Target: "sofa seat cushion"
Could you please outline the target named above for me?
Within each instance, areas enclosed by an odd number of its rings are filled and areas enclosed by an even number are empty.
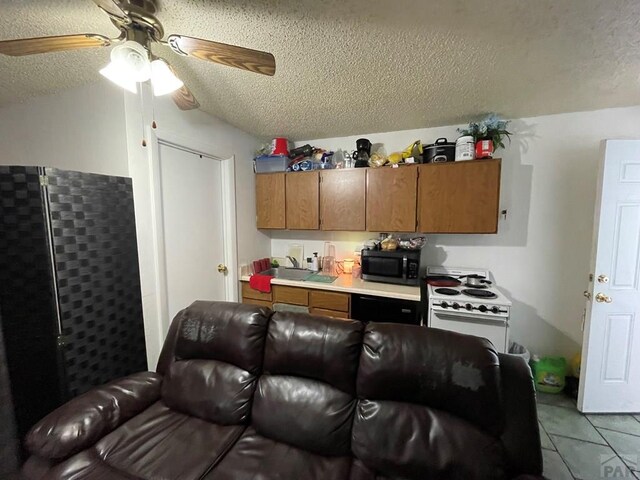
[[[260,435],[250,426],[217,466],[206,476],[204,480],[276,480],[293,479],[316,480],[333,480],[348,479],[352,460],[349,456],[322,456]]]
[[[113,473],[112,478],[138,478],[147,480],[158,479],[198,479],[228,451],[245,429],[241,426],[223,426],[212,423],[171,410],[160,401],[103,438],[89,450],[76,455],[54,468],[52,478],[78,480],[88,478],[99,478],[103,471]]]
[[[80,480],[84,479],[99,480],[131,480],[140,478],[118,470],[112,467],[99,457],[94,449],[89,449],[75,455],[62,463],[52,467],[38,476],[30,467],[25,466],[23,473],[25,478],[32,479],[38,478],[50,480]]]

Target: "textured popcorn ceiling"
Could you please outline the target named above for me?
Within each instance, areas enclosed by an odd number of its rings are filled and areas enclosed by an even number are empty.
[[[276,56],[277,70],[275,77],[267,77],[193,59],[180,58],[162,48],[157,49],[173,62],[206,111],[246,131],[266,137],[283,134],[297,140],[459,123],[486,111],[497,111],[508,117],[514,117],[640,104],[640,0],[353,0],[249,1],[161,0],[159,16],[167,33],[179,33],[269,51]],[[108,62],[109,48],[17,58],[0,57],[0,105],[99,80],[98,69]],[[118,32],[90,0],[58,1],[22,1],[0,0],[0,38],[92,32],[117,36]]]

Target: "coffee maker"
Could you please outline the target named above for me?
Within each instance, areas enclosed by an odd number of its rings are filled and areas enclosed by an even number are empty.
[[[355,162],[355,168],[368,167],[369,165],[369,159],[370,157],[372,144],[368,139],[363,138],[356,140],[356,149],[352,155]]]

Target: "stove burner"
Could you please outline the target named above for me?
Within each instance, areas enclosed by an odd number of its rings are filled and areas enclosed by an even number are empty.
[[[451,296],[459,295],[460,293],[459,291],[454,289],[448,288],[436,288],[434,291],[439,294]]]
[[[473,285],[465,282],[463,286],[468,287],[472,289],[484,289],[488,288],[488,285]]]
[[[497,298],[497,294],[491,291],[474,288],[472,289],[466,289],[462,290],[462,293],[472,297],[489,299]]]

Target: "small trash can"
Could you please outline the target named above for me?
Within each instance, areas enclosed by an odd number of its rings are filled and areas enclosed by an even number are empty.
[[[521,345],[516,342],[511,342],[509,347],[508,354],[520,357],[524,359],[529,366],[530,360],[530,353],[527,348]]]

